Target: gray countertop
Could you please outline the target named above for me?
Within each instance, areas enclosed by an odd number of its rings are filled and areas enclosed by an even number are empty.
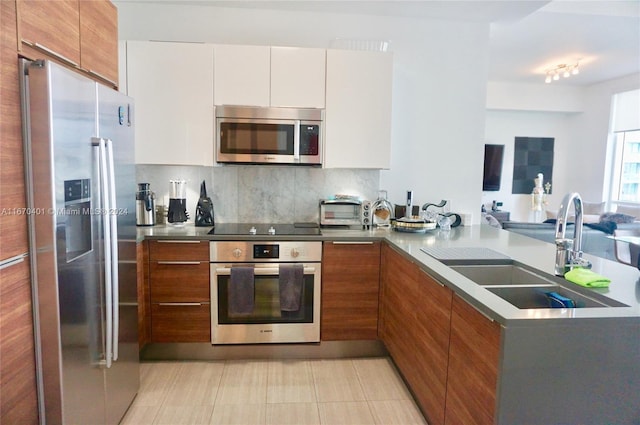
[[[555,246],[523,235],[484,225],[459,226],[446,233],[436,230],[423,234],[401,233],[387,229],[361,230],[322,229],[322,236],[245,236],[243,240],[311,240],[332,241],[385,240],[407,258],[412,261],[490,318],[502,324],[511,326],[540,324],[558,320],[574,319],[620,319],[627,318],[632,321],[640,320],[640,271],[630,266],[585,254],[585,258],[593,263],[593,271],[612,279],[609,288],[586,289],[568,282],[569,286],[573,285],[576,291],[586,293],[593,291],[629,306],[625,307],[610,307],[563,309],[519,309],[481,286],[473,282],[421,250],[428,247],[448,248],[461,247],[482,247],[494,250],[548,274],[553,275],[555,258]],[[189,223],[180,227],[165,225],[138,228],[138,239],[175,239],[238,240],[238,236],[208,235],[209,227],[196,227]]]

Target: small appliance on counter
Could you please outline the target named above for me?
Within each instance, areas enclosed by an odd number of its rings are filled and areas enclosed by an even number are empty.
[[[320,226],[339,226],[348,227],[355,226],[367,229],[371,226],[371,202],[362,200],[355,196],[345,195],[336,195],[333,198],[320,200],[319,205]]]
[[[204,179],[201,184],[200,191],[200,197],[196,209],[195,226],[202,227],[210,227],[215,225],[214,214],[214,210],[211,198],[207,196],[206,187]]]
[[[138,190],[136,193],[136,226],[154,226],[156,222],[155,218],[155,196],[154,192],[150,190],[150,183],[138,183]]]
[[[186,209],[186,180],[170,180],[169,203],[167,218],[168,222],[174,225],[183,225],[189,218]]]

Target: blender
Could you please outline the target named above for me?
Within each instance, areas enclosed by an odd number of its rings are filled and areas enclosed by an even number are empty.
[[[189,218],[186,209],[186,180],[170,180],[169,203],[167,218],[168,222],[174,225],[183,225]]]
[[[150,185],[149,183],[138,183],[138,190],[136,193],[136,226],[151,226],[155,225],[155,193],[149,189]]]

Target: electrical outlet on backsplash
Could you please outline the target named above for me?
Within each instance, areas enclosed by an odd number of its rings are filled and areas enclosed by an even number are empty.
[[[328,169],[285,166],[234,165],[217,167],[159,165],[136,165],[136,173],[137,183],[141,182],[150,183],[150,189],[156,193],[156,205],[168,205],[169,180],[187,180],[187,210],[190,217],[195,217],[195,211],[199,195],[200,184],[205,180],[208,193],[214,205],[216,222],[225,223],[242,222],[273,223],[318,222],[318,201],[340,193],[357,195],[363,199],[374,200],[378,191],[380,170],[344,169]]]

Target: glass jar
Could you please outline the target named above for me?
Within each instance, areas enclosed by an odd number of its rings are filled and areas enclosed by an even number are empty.
[[[387,190],[380,190],[378,193],[378,199],[373,203],[371,208],[372,214],[373,225],[376,227],[390,227],[391,220],[393,216],[391,203],[387,199]]]

